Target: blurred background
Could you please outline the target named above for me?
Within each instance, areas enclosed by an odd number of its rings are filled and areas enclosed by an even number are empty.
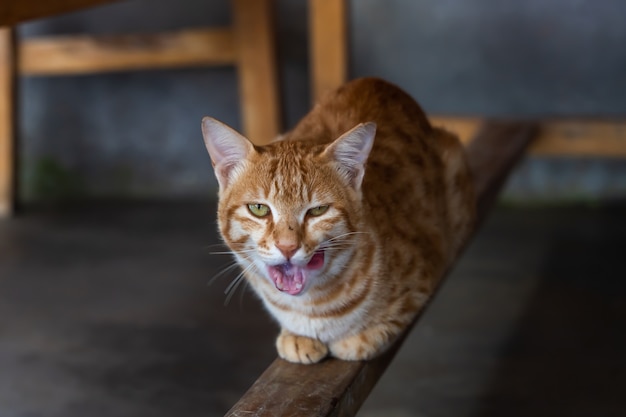
[[[429,114],[505,116],[514,117],[594,116],[613,117],[626,114],[626,55],[623,48],[626,26],[621,23],[626,7],[620,0],[500,1],[364,0],[349,2],[350,77],[377,75],[399,85],[417,99]],[[21,83],[21,192],[26,201],[73,197],[149,197],[208,196],[216,187],[199,128],[201,117],[209,114],[240,130],[237,76],[233,67],[195,69],[130,72],[88,76],[24,77]],[[20,35],[142,33],[193,27],[229,25],[231,17],[230,2],[181,0],[177,2],[132,0],[22,25]],[[583,200],[623,195],[626,190],[626,166],[621,161],[586,158],[530,158],[518,169],[505,193],[506,198],[544,200]],[[290,128],[307,112],[311,104],[308,57],[307,10],[306,1],[276,1],[277,49],[284,130]]]
[[[0,219],[0,417],[222,416],[275,357],[273,342],[277,329],[244,284],[225,307],[224,292],[236,274],[226,256],[209,254],[223,249],[216,234],[215,209],[216,183],[200,132],[200,119],[208,114],[240,130],[242,126],[236,69],[227,67],[122,72],[87,76],[21,77],[19,85],[19,192],[23,210],[14,218]],[[447,416],[624,416],[626,405],[622,391],[626,383],[626,267],[623,262],[626,231],[626,160],[612,157],[529,155],[514,171],[495,210],[359,414],[364,417]],[[349,77],[380,76],[406,89],[429,114],[529,118],[623,118],[626,113],[626,3],[620,0],[500,0],[351,0],[349,4]],[[139,33],[231,24],[231,7],[227,0],[131,0],[18,25],[20,38],[44,35]],[[289,129],[309,110],[311,102],[307,1],[277,0],[275,25],[283,129]]]

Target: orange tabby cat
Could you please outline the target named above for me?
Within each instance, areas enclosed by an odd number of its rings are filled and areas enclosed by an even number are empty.
[[[475,202],[462,146],[454,135],[430,125],[419,105],[399,88],[380,79],[366,78],[350,82],[324,98],[294,129],[267,146],[258,147],[230,128],[207,116],[202,121],[203,134],[219,184],[218,220],[221,234],[245,272],[245,276],[282,328],[276,344],[280,357],[295,363],[316,363],[328,355],[347,360],[369,359],[383,352],[408,325],[433,291],[435,284],[461,246],[473,222]]]

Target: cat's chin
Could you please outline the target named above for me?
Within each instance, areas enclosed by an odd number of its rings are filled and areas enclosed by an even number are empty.
[[[289,262],[277,265],[268,265],[268,272],[270,277],[279,291],[292,295],[298,295],[303,292],[306,286],[308,276],[313,271],[321,269],[324,265],[324,251],[318,251],[313,256],[309,262],[304,266],[295,265]]]

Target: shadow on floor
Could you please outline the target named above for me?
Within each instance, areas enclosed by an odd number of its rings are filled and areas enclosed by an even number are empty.
[[[626,416],[626,398],[623,394],[626,383],[626,257],[626,205],[618,204],[610,207],[568,207],[495,210],[443,285],[436,298],[407,339],[401,350],[360,411],[359,417],[417,417],[584,416]]]
[[[624,389],[626,385],[626,226],[626,211],[618,207],[587,211],[585,218],[571,219],[574,223],[559,223],[538,271],[537,286],[527,302],[524,313],[497,354],[497,367],[471,415],[475,417],[516,416],[623,416],[626,412]]]

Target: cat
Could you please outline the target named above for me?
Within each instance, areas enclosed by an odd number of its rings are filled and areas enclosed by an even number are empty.
[[[344,360],[368,360],[385,351],[411,322],[431,295],[437,282],[462,246],[474,223],[475,201],[471,178],[463,148],[456,136],[440,128],[432,127],[419,105],[400,88],[378,78],[361,78],[348,83],[328,94],[291,130],[266,146],[256,146],[233,129],[210,117],[202,118],[202,131],[219,185],[218,224],[223,239],[243,269],[246,278],[282,328],[275,344],[280,357],[294,363],[316,363],[329,355]]]

